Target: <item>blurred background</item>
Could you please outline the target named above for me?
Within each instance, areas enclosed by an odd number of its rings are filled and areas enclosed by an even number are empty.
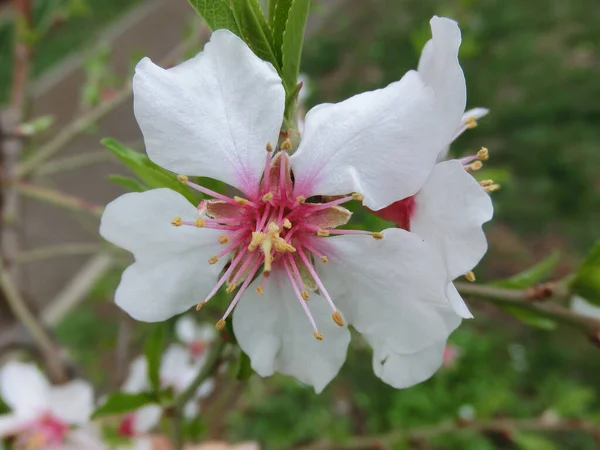
[[[488,107],[492,112],[453,144],[452,155],[462,156],[487,146],[491,155],[480,175],[500,182],[503,188],[494,194],[495,218],[486,228],[490,250],[475,272],[479,281],[507,278],[554,254],[553,280],[572,272],[599,236],[600,205],[600,2],[592,0],[449,0],[314,0],[306,39],[302,71],[308,77],[308,105],[342,100],[357,93],[386,85],[416,67],[421,49],[430,36],[429,20],[433,14],[457,19],[464,35],[460,56],[468,87],[468,107]],[[97,235],[99,209],[124,189],[107,177],[127,172],[98,140],[111,136],[135,148],[143,149],[133,115],[128,86],[134,64],[145,54],[166,67],[200,50],[207,33],[193,9],[183,0],[39,0],[32,3],[36,33],[27,37],[35,47],[28,117],[53,116],[52,124],[26,142],[25,155],[47,155],[26,170],[31,181],[20,186],[22,220],[16,228],[20,243],[19,282],[32,308],[39,312],[57,340],[86,376],[105,392],[121,384],[130,360],[138,353],[150,326],[134,323],[112,304],[112,295],[128,259],[114,256]],[[446,421],[499,419],[566,418],[600,421],[600,351],[585,336],[547,320],[513,315],[488,303],[470,303],[477,319],[465,322],[452,336],[444,366],[432,379],[408,390],[392,390],[372,375],[369,350],[356,340],[342,373],[320,396],[287,377],[251,378],[245,390],[240,382],[226,381],[208,401],[206,420],[192,432],[234,441],[248,439],[259,441],[266,449],[292,448],[318,439],[383,434],[402,428],[410,438],[396,447],[424,449],[600,449],[600,439],[587,433],[489,429],[442,432]],[[9,2],[0,1],[0,105],[11,101],[14,23]],[[29,342],[4,304],[0,304],[0,351]]]

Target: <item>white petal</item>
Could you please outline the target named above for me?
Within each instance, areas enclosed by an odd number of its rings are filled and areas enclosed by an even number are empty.
[[[194,377],[198,373],[195,367],[191,362],[189,352],[183,346],[176,344],[171,344],[162,356],[160,371],[160,377],[162,385],[173,387],[177,393],[186,388],[188,384]]]
[[[437,120],[434,113],[435,102],[432,90],[426,86],[416,72],[410,71],[400,80],[383,89],[357,95],[341,103],[320,105],[310,110],[306,117],[304,134],[299,148],[291,158],[296,184],[295,195],[336,195],[358,192],[365,196],[364,204],[374,210],[380,209],[393,202],[414,194],[419,189],[431,170],[440,148],[446,143],[437,133]]]
[[[458,129],[466,104],[466,85],[464,75],[458,60],[458,54],[461,41],[461,34],[457,23],[450,19],[434,16],[430,22],[432,33],[432,39],[428,41],[423,49],[419,63],[418,71],[424,82],[434,90],[440,122],[435,132],[444,137],[443,145],[449,144]]]
[[[449,283],[446,291],[448,300],[450,304],[456,313],[461,317],[467,319],[474,318],[468,307],[455,287],[453,283]]]
[[[30,418],[22,416],[15,414],[6,414],[4,415],[0,415],[0,438],[12,436],[16,434],[30,423]]]
[[[202,399],[207,397],[214,391],[215,387],[215,380],[212,378],[210,378],[200,385],[197,391],[196,395],[197,397]]]
[[[455,160],[451,160],[436,165],[425,185],[415,196],[415,208],[411,222],[411,230],[437,250],[445,261],[449,281],[461,276],[475,267],[487,250],[487,242],[481,226],[493,217],[493,206],[489,196],[472,176],[464,170],[461,163]]]
[[[438,342],[415,353],[409,354],[397,353],[394,349],[384,345],[382,346],[374,345],[373,368],[376,375],[386,383],[397,389],[410,387],[426,380],[432,376],[442,365],[445,346],[445,342]]]
[[[190,420],[196,418],[199,414],[200,410],[199,406],[198,401],[197,399],[192,399],[184,406],[183,415],[185,419]]]
[[[196,333],[198,325],[194,319],[187,315],[185,315],[178,319],[175,325],[175,332],[178,339],[182,342],[186,344],[190,344],[196,340]]]
[[[351,335],[346,327],[338,327],[331,318],[331,312],[324,299],[314,293],[307,304],[324,339],[320,342],[314,338],[312,328],[287,279],[281,272],[273,270],[266,286],[264,295],[257,295],[254,290],[257,283],[251,285],[234,311],[233,324],[235,335],[242,350],[250,357],[253,369],[261,376],[269,376],[276,372],[293,376],[302,382],[312,386],[319,394],[338,372],[343,364]]]
[[[64,446],[59,447],[62,450],[109,450],[108,446],[102,442],[101,433],[94,427],[88,426],[83,428],[71,431],[67,437]]]
[[[33,364],[9,361],[0,370],[0,395],[4,401],[18,417],[34,417],[39,413],[43,412],[49,405],[49,393],[50,385],[40,370]]]
[[[157,426],[159,422],[162,415],[162,410],[160,406],[156,405],[147,405],[142,407],[135,411],[134,416],[133,426],[135,434],[144,434],[150,432],[153,428]]]
[[[174,69],[163,70],[145,57],[137,66],[133,82],[135,114],[143,135],[149,157],[158,164],[177,173],[210,177],[221,180],[240,189],[249,196],[255,196],[264,165],[266,142],[277,143],[284,110],[285,94],[279,76],[270,64],[259,59],[242,40],[227,30],[219,30],[213,33],[202,54]]]
[[[84,424],[89,420],[90,416],[94,409],[94,398],[93,389],[90,384],[82,380],[74,380],[63,385],[50,387],[49,396],[50,401],[49,408],[53,415],[68,424]]]
[[[145,391],[149,388],[149,383],[147,373],[147,362],[145,356],[138,356],[130,364],[128,376],[124,382],[121,389],[123,392],[130,393],[137,393]]]
[[[171,226],[171,220],[178,216],[193,221],[197,216],[196,208],[181,195],[169,189],[156,189],[140,193],[131,193],[123,195],[107,205],[101,221],[100,232],[105,239],[132,252],[137,260],[125,271],[115,296],[116,303],[135,319],[150,322],[165,320],[188,309],[202,300],[216,282],[222,263],[208,265],[208,259],[219,252],[218,238],[222,233],[216,230],[184,226],[178,227]]]
[[[461,119],[461,125],[468,123],[466,122],[472,120],[477,120],[485,116],[490,112],[489,109],[480,107],[476,107],[465,112],[464,113]]]
[[[578,296],[574,296],[571,301],[571,309],[576,313],[596,319],[600,320],[600,307],[592,304],[583,298]]]

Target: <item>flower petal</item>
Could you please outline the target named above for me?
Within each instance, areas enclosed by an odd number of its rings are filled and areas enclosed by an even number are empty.
[[[474,108],[464,112],[461,119],[461,125],[465,125],[468,121],[475,120],[477,120],[485,116],[490,112],[489,109],[480,107],[475,107],[477,108]]]
[[[461,317],[465,319],[469,319],[473,318],[473,316],[465,302],[462,298],[460,294],[452,282],[448,284],[446,292],[448,300],[450,304],[456,313]]]
[[[452,281],[475,267],[487,250],[487,242],[481,226],[493,217],[493,206],[489,196],[472,176],[466,172],[459,161],[452,160],[437,164],[424,186],[415,197],[415,207],[411,223],[411,231],[426,241],[438,251],[444,260],[448,274],[448,281]]]
[[[425,84],[433,89],[435,95],[439,120],[435,133],[443,137],[443,144],[438,150],[451,142],[458,128],[466,106],[466,87],[465,78],[458,60],[458,54],[461,41],[461,33],[457,23],[450,19],[434,16],[431,20],[432,38],[424,46],[419,63],[418,71]]]
[[[189,316],[185,315],[178,319],[175,325],[175,333],[179,341],[180,341],[186,344],[190,344],[196,340],[197,325],[196,321]]]
[[[20,417],[31,418],[44,411],[48,406],[50,385],[40,370],[33,364],[14,361],[8,361],[0,370],[0,395],[6,404],[12,409],[13,413]]]
[[[83,424],[87,422],[94,409],[94,397],[92,385],[82,380],[74,380],[66,384],[58,386],[51,386],[49,393],[49,397],[50,401],[49,408],[53,415],[67,424]]]
[[[221,180],[238,188],[248,196],[256,195],[264,164],[265,147],[268,142],[277,143],[284,110],[285,94],[281,81],[274,68],[257,57],[239,37],[226,30],[216,30],[201,54],[174,69],[164,70],[145,58],[137,65],[133,82],[135,115],[143,134],[149,157],[156,163],[172,171],[189,175],[206,176]]]
[[[188,383],[192,381],[197,372],[190,359],[190,355],[186,348],[178,344],[171,344],[163,354],[160,369],[160,379],[162,385],[172,387],[176,392],[180,392],[187,387]]]
[[[13,413],[9,414],[0,415],[0,438],[12,436],[18,433],[30,423],[30,419],[28,417],[24,417]]]
[[[160,406],[156,405],[147,405],[138,409],[135,413],[133,424],[135,435],[144,434],[150,432],[159,422],[162,415],[162,410]]]
[[[138,393],[149,389],[149,384],[147,372],[147,362],[145,356],[142,355],[135,358],[130,364],[128,375],[122,386],[121,391],[128,393]]]
[[[128,193],[108,204],[102,217],[100,232],[105,239],[132,252],[137,260],[124,273],[115,296],[116,303],[135,319],[150,322],[165,320],[188,309],[199,302],[210,291],[223,264],[219,262],[213,265],[208,264],[208,259],[219,252],[218,238],[222,233],[216,230],[184,226],[172,227],[171,220],[177,216],[193,219],[197,216],[196,208],[181,195],[168,189],[157,189],[140,193]]]
[[[600,307],[592,304],[583,298],[578,296],[574,296],[571,300],[571,310],[579,314],[595,319],[600,320]]]
[[[338,327],[331,318],[331,313],[325,300],[315,293],[307,304],[324,339],[320,342],[314,338],[312,328],[289,283],[283,274],[273,271],[266,286],[264,295],[257,295],[252,284],[234,311],[233,324],[235,335],[241,348],[250,357],[253,369],[261,376],[269,376],[276,372],[293,376],[302,382],[312,386],[319,394],[338,372],[343,364],[350,339],[350,333],[346,327]]]
[[[295,195],[337,195],[358,192],[364,195],[364,204],[374,210],[382,208],[393,202],[414,194],[426,179],[444,142],[437,132],[437,120],[435,116],[435,101],[432,90],[426,86],[416,72],[410,71],[400,80],[382,89],[357,95],[341,103],[320,105],[312,109],[306,116],[305,130],[300,146],[291,158],[295,179]]]
[[[384,230],[384,239],[379,241],[365,235],[354,235],[329,238],[328,264],[317,263],[325,285],[345,317],[372,345],[381,365],[385,365],[391,356],[396,355],[401,358],[417,354],[434,345],[441,345],[462,320],[454,312],[446,300],[446,273],[440,257],[430,246],[413,233],[398,229]],[[384,381],[393,385],[406,387],[421,381],[427,372],[429,377],[434,370],[428,359],[423,361],[416,357],[414,361],[417,367],[406,366],[401,372],[390,371],[396,378],[392,379],[387,377]]]

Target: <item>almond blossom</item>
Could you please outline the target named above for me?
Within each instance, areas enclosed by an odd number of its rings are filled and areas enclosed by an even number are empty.
[[[93,391],[91,386],[83,380],[75,380],[59,386],[52,386],[38,368],[32,364],[11,361],[4,365],[0,371],[0,394],[5,403],[10,407],[11,412],[0,416],[0,438],[13,437],[15,450],[22,449],[33,450],[37,449],[52,450],[61,450],[85,448],[89,450],[102,449],[102,444],[83,429],[74,429],[74,427],[87,424],[94,407]]]
[[[441,362],[419,361],[390,371],[386,361],[390,353],[410,356],[445,340],[461,321],[445,298],[448,280],[442,255],[415,234],[399,229],[366,231],[344,228],[352,214],[342,205],[356,200],[375,211],[414,194],[424,185],[453,124],[448,125],[444,103],[416,71],[409,71],[401,80],[379,90],[363,93],[340,103],[319,105],[308,112],[299,147],[295,152],[285,132],[280,135],[286,95],[275,68],[255,56],[242,40],[226,30],[217,30],[201,54],[166,71],[145,58],[137,65],[133,83],[135,114],[143,134],[148,156],[157,164],[180,175],[179,181],[211,198],[194,205],[169,188],[126,194],[106,206],[100,230],[105,239],[132,252],[136,260],[124,273],[114,301],[138,321],[163,321],[196,305],[199,310],[223,287],[234,297],[216,327],[220,330],[233,313],[233,327],[238,343],[251,360],[253,369],[263,377],[279,372],[293,376],[321,391],[339,370],[344,361],[350,337],[348,322],[376,348],[376,373],[392,386],[405,387],[429,377]],[[203,186],[189,176],[211,177],[229,185],[228,196]]]
[[[189,316],[183,316],[178,319],[175,325],[175,331],[177,339],[185,344],[192,359],[199,359],[204,357],[207,349],[210,344],[217,336],[214,326],[205,323],[199,324],[192,318]]]

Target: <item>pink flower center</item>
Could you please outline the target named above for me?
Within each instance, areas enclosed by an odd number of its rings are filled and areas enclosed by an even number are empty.
[[[264,175],[255,198],[228,197],[191,182],[186,176],[179,176],[180,181],[216,199],[201,202],[198,208],[200,217],[191,221],[177,217],[171,222],[175,226],[190,226],[222,230],[223,234],[218,240],[225,247],[220,253],[210,258],[209,263],[214,264],[222,258],[228,258],[230,264],[214,288],[198,306],[199,310],[226,283],[228,293],[237,292],[222,318],[216,326],[219,331],[225,326],[225,322],[254,278],[262,273],[262,278],[256,290],[257,294],[264,294],[271,271],[279,271],[287,278],[314,330],[314,335],[319,341],[323,339],[306,304],[311,291],[319,291],[330,305],[333,320],[341,327],[345,324],[326,288],[321,281],[314,267],[315,257],[327,264],[331,247],[326,238],[332,235],[353,234],[366,234],[382,240],[383,234],[360,230],[336,230],[337,226],[346,225],[352,214],[340,205],[353,200],[362,200],[362,195],[356,194],[334,199],[325,203],[312,203],[302,196],[293,197],[294,187],[287,153],[283,150],[272,156],[271,146],[267,144],[267,154]],[[286,149],[284,141],[281,148]]]
[[[69,425],[60,420],[49,413],[46,413],[32,423],[20,434],[15,442],[15,449],[25,449],[30,450],[47,448],[53,445],[58,445],[63,443],[69,431]]]
[[[128,414],[123,417],[120,423],[118,429],[118,433],[123,436],[128,437],[133,437],[136,435],[134,426],[135,422],[135,414]]]
[[[207,343],[201,340],[197,340],[192,342],[191,342],[188,347],[190,353],[192,357],[196,359],[203,355],[207,347]]]

